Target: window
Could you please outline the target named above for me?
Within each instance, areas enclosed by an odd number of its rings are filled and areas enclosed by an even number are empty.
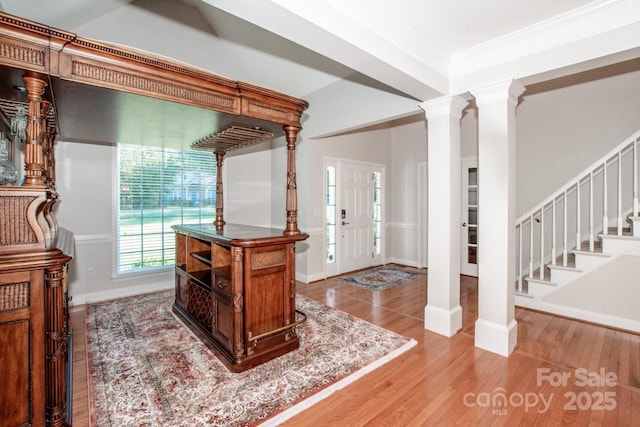
[[[326,250],[326,263],[336,263],[336,168],[332,166],[328,166],[326,170]]]
[[[118,144],[119,181],[118,190],[119,203],[117,219],[118,239],[117,273],[124,273],[163,267],[173,265],[175,261],[175,236],[171,226],[177,224],[211,223],[215,217],[216,163],[213,153],[124,144]]]
[[[382,204],[381,195],[382,191],[381,184],[381,172],[374,172],[373,175],[373,238],[374,252],[376,255],[380,255],[382,251],[381,243],[382,241]]]

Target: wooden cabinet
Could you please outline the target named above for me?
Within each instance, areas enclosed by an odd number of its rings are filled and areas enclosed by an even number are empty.
[[[173,226],[176,233],[176,276],[174,312],[211,348],[215,351],[230,370],[237,372],[245,370],[297,348],[299,344],[295,329],[304,317],[295,311],[295,242],[305,240],[308,236],[304,234],[285,236],[282,231],[256,227],[227,224],[222,231],[211,225]]]
[[[25,163],[23,183],[19,186],[0,186],[0,426],[38,426],[59,427],[71,425],[70,394],[70,375],[72,371],[68,348],[70,335],[68,326],[66,273],[73,249],[72,234],[58,227],[52,210],[59,197],[55,189],[54,129],[48,122],[51,102],[42,99],[48,80],[44,75],[28,72],[21,77],[28,93],[28,123],[25,142],[23,146]]]
[[[40,251],[16,252],[9,254],[0,254],[0,376],[4,384],[0,389],[0,425],[13,426],[59,426],[68,425],[70,418],[67,413],[67,375],[71,367],[67,355],[67,342],[69,335],[67,307],[66,266],[71,257],[58,248]]]

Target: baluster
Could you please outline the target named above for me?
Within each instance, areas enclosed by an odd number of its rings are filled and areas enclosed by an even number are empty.
[[[607,236],[608,232],[608,226],[609,228],[608,221],[609,223],[608,216],[608,185],[607,168],[608,160],[605,160],[603,167],[603,225],[602,234]]]
[[[576,248],[581,248],[581,207],[580,184],[580,179],[578,179],[576,186],[576,243]]]
[[[519,234],[519,247],[518,268],[519,266],[518,277],[517,290],[520,292],[524,291],[523,290],[522,281],[523,269],[522,262],[523,252],[522,245],[523,247],[522,236],[522,232],[523,224],[521,223],[519,227],[518,236]]]
[[[593,210],[593,200],[594,196],[593,191],[593,171],[591,171],[589,178],[589,251],[594,252],[594,227],[593,222],[594,224],[593,217],[594,217]]]
[[[534,265],[533,260],[533,256],[534,252],[533,247],[533,232],[534,222],[533,215],[531,215],[530,218],[530,236],[529,265],[529,277],[533,277],[534,272],[533,265]]]
[[[540,280],[544,280],[544,205],[541,210],[540,229],[540,269],[539,276]]]
[[[551,254],[551,264],[556,266],[556,256],[557,258],[556,249],[556,237],[557,233],[556,222],[556,202],[555,197],[552,201],[552,231]]]
[[[617,196],[618,197],[617,202],[617,210],[618,208],[617,217],[617,235],[622,235],[622,169],[621,154],[621,150],[618,153],[618,172],[617,183],[618,187]]]
[[[568,226],[567,221],[568,223],[567,200],[567,192],[565,189],[564,193],[563,206],[563,262],[562,266],[566,267],[568,263]]]
[[[639,212],[640,206],[638,190],[638,164],[637,149],[637,145],[640,139],[633,141],[633,209],[632,216],[636,217],[639,216]]]

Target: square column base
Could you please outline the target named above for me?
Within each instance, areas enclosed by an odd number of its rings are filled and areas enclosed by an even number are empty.
[[[451,309],[445,309],[428,304],[425,308],[425,319],[424,324],[426,329],[448,337],[455,335],[462,328],[462,310],[460,306],[455,307]]]
[[[517,323],[514,319],[507,325],[499,324],[482,319],[478,319],[475,324],[475,346],[482,349],[504,356],[509,356],[514,349],[517,343]]]

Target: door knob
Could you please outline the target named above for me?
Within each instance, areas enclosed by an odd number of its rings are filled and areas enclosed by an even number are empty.
[[[463,227],[467,227],[467,223],[465,222],[463,222],[462,225]]]
[[[342,225],[348,225],[351,224],[344,221],[342,221]]]

